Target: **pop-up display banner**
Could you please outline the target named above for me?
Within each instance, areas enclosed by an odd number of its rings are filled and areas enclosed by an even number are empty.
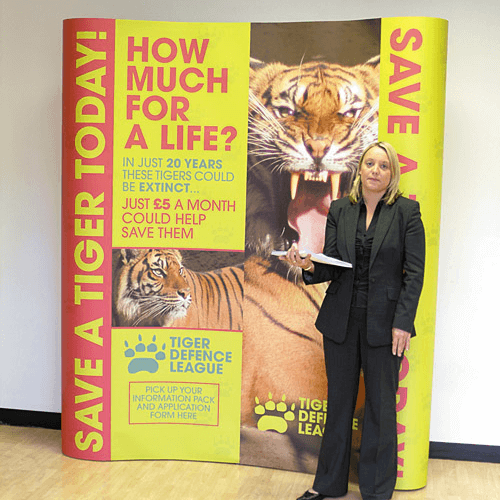
[[[347,194],[361,151],[377,139],[395,145],[401,164],[401,184],[404,195],[419,200],[427,238],[425,280],[416,321],[417,334],[402,364],[398,397],[398,489],[416,489],[426,485],[435,318],[445,87],[447,21],[429,18],[386,18],[357,21],[290,23],[179,23],[78,18],[64,21],[63,116],[62,378],[63,388],[62,436],[65,455],[88,460],[175,459],[248,464],[314,473],[326,415],[326,382],[321,335],[313,325],[327,285],[304,286],[301,278],[270,253],[297,241],[300,248],[321,253],[329,202]],[[355,480],[364,406],[362,379],[354,418],[351,478]]]

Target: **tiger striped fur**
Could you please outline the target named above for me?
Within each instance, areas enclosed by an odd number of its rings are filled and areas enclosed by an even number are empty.
[[[195,272],[185,268],[185,278],[191,292],[192,302],[185,318],[175,322],[174,327],[241,331],[243,327],[243,289],[244,275],[243,264],[205,272]]]

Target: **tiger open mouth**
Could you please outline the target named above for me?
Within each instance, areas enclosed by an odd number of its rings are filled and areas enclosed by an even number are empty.
[[[291,173],[290,188],[291,200],[288,207],[288,225],[298,233],[298,249],[318,253],[323,251],[326,218],[332,200],[338,199],[340,195],[340,179],[342,172],[333,172],[323,171],[319,172],[306,171]]]

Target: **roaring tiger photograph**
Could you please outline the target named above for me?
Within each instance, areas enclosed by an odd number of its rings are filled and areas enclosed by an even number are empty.
[[[310,414],[304,410],[306,400],[327,400],[327,386],[324,365],[322,336],[313,326],[328,284],[305,286],[300,275],[270,254],[274,250],[286,250],[296,241],[300,250],[322,253],[326,218],[331,201],[348,194],[359,158],[364,148],[378,138],[380,19],[367,22],[326,23],[314,34],[307,23],[292,23],[288,25],[256,24],[252,28],[249,92],[245,275],[240,463],[308,472],[314,472],[321,437],[304,433],[299,420]],[[288,417],[286,433],[277,428],[261,431],[262,402],[269,402],[268,408],[277,408],[274,402],[283,401],[289,409],[295,409],[295,418]],[[354,462],[359,443],[363,406],[361,400],[356,409],[356,429],[353,435]],[[284,418],[274,410],[272,418]],[[357,466],[352,463],[353,476]]]
[[[241,331],[243,327],[243,285],[244,273],[242,263],[200,272],[184,267],[184,257],[178,249],[156,249],[114,249],[113,254],[113,326],[197,328],[201,329]],[[198,252],[190,256],[192,264],[199,267],[207,264],[206,252]],[[237,254],[233,259],[240,260]],[[217,255],[221,252],[210,252]]]

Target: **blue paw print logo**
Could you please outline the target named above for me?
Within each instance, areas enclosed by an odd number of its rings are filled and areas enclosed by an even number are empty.
[[[257,423],[257,428],[262,431],[272,430],[284,434],[288,428],[288,422],[295,420],[295,415],[293,412],[295,409],[295,403],[293,403],[289,409],[287,404],[285,403],[286,397],[285,395],[282,396],[282,400],[276,404],[273,400],[272,394],[269,393],[267,402],[263,405],[260,402],[258,397],[255,397],[256,405],[254,411],[260,417]],[[269,414],[271,412],[274,414]]]
[[[156,335],[153,337],[152,342],[147,345],[143,342],[142,335],[138,335],[138,342],[134,347],[130,347],[127,341],[124,342],[126,349],[124,352],[125,357],[129,358],[133,358],[128,365],[128,369],[129,373],[133,374],[144,371],[145,372],[154,373],[158,371],[159,367],[159,361],[162,361],[166,359],[165,351],[166,343],[162,345],[161,350],[159,350],[156,341]]]

